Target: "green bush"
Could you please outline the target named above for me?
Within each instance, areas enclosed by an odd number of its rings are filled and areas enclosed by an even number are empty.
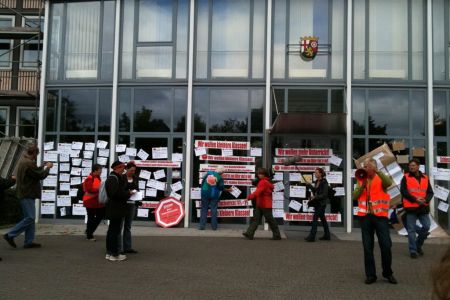
[[[0,203],[0,225],[12,224],[16,223],[20,220],[22,215],[20,202],[18,198],[16,197],[16,193],[14,189],[10,189],[4,192],[4,199]]]

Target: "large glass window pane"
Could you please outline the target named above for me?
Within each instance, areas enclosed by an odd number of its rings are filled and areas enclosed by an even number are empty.
[[[134,94],[134,132],[166,132],[170,131],[171,125],[171,118],[172,104],[171,90],[153,89],[135,89]]]
[[[365,122],[366,118],[365,109],[366,109],[365,102],[365,91],[363,90],[353,90],[352,93],[352,118],[353,134],[356,135],[360,135],[365,134]]]
[[[369,78],[389,78],[408,79],[408,0],[369,0]]]
[[[273,37],[274,41],[273,58],[273,78],[285,78],[285,68],[286,60],[285,62],[286,50],[286,12],[286,0],[280,0],[274,2],[274,32]]]
[[[278,114],[281,113],[285,112],[285,90],[283,89],[275,89],[272,95],[272,122],[274,122]]]
[[[369,91],[368,107],[369,111],[369,134],[374,135],[409,135],[408,116],[409,107],[408,100],[408,91],[375,91]]]
[[[209,89],[196,89],[194,92],[194,132],[206,132],[208,122],[209,104]]]
[[[50,54],[49,71],[49,79],[54,80],[58,79],[59,68],[61,57],[61,53],[62,25],[64,5],[63,3],[52,3],[51,7],[50,30],[50,38],[48,50]]]
[[[11,66],[12,56],[12,52],[9,52],[12,47],[11,40],[7,39],[0,39],[0,68],[10,68]],[[14,18],[13,17],[5,16],[0,16],[0,28],[5,28],[12,27]]]
[[[412,28],[411,43],[412,66],[411,64],[412,72],[412,80],[424,80],[424,31],[425,27],[424,18],[424,9],[423,0],[411,0],[411,17],[413,21],[411,24]]]
[[[250,0],[214,0],[213,4],[211,56],[211,77],[248,77],[249,55],[250,19]]]
[[[100,33],[100,2],[96,1],[86,1],[82,2],[71,2],[67,3],[67,13],[65,39],[65,79],[97,78],[99,41]]]
[[[344,48],[345,41],[344,37],[345,27],[345,5],[344,0],[334,0],[332,3],[332,33],[331,40],[332,45],[331,52],[331,75],[332,79],[342,79],[344,74]]]
[[[225,90],[212,90],[210,96],[210,132],[237,133],[247,133],[248,123],[248,90],[231,90],[227,89]]]
[[[358,79],[364,79],[366,67],[365,66],[365,53],[366,49],[365,45],[366,37],[366,26],[365,21],[366,9],[365,0],[354,0],[353,23],[353,78]]]
[[[175,132],[185,132],[186,120],[187,98],[187,90],[185,89],[175,89],[174,98],[174,102],[173,123],[173,127]]]
[[[123,11],[123,21],[122,38],[122,59],[121,57],[122,66],[121,70],[122,74],[122,79],[131,79],[133,75],[133,60],[134,38],[134,21],[135,5],[135,1],[123,1],[124,8]]]
[[[36,68],[38,65],[38,60],[41,60],[42,42],[40,44],[37,39],[35,40],[31,40],[24,43],[22,47],[23,47],[21,61],[21,68]],[[28,28],[38,28],[40,23],[41,32],[44,30],[43,24],[44,25],[43,19],[39,20],[39,18],[33,17],[27,17],[27,19],[23,19],[24,26]]]
[[[172,25],[173,5],[171,0],[139,0],[139,27],[138,42],[161,42],[165,41],[169,42],[172,41]]]
[[[447,120],[446,93],[442,91],[437,91],[435,92],[434,93],[433,99],[434,109],[433,115],[434,121],[434,135],[437,136],[446,136],[447,132],[446,127],[447,129]]]
[[[119,98],[118,96],[119,102],[119,110],[118,108],[119,114],[119,131],[122,132],[129,132],[131,129],[130,125],[131,121],[131,90],[129,89],[120,89],[119,92]]]
[[[0,137],[3,137],[8,136],[7,130],[7,126],[8,110],[5,108],[0,108]]]
[[[264,124],[264,91],[262,90],[252,90],[251,93],[251,133],[261,133],[263,132]]]
[[[327,112],[328,102],[328,90],[308,90],[290,89],[288,92],[288,112]]]
[[[341,113],[345,112],[344,107],[344,91],[342,90],[332,90],[331,93],[331,112],[334,113]]]
[[[71,89],[71,90],[62,90],[61,109],[61,126],[60,131],[85,131],[90,132],[95,130],[95,122],[97,94],[95,90],[89,89]]]
[[[102,49],[101,72],[101,79],[106,80],[111,80],[113,73],[114,36],[115,24],[115,1],[105,1],[104,4],[103,16],[102,39]]]
[[[445,26],[442,25],[445,24],[445,9],[444,0],[434,0],[433,3],[433,60],[434,76],[434,80],[445,80],[445,67],[446,69],[445,60],[446,51],[445,40]]]
[[[48,132],[52,132],[57,131],[57,124],[58,102],[58,92],[57,90],[55,91],[48,91],[47,97],[46,110],[46,131]]]
[[[425,91],[413,91],[411,94],[411,107],[412,129],[412,134],[415,136],[425,136],[426,128],[425,126],[426,124],[426,100],[427,99]]]
[[[172,78],[172,46],[156,46],[154,47],[137,47],[136,68],[136,77],[139,78],[157,77],[162,78]]]
[[[264,64],[265,44],[265,31],[266,15],[265,8],[266,4],[264,0],[255,0],[254,3],[253,29],[253,37],[252,60],[252,78],[264,78],[264,70],[265,62]]]
[[[98,117],[98,131],[101,132],[109,132],[110,130],[111,120],[112,98],[112,90],[110,89],[100,89],[99,92],[99,103],[98,108],[99,106]]]
[[[196,78],[204,79],[207,78],[208,58],[208,30],[209,26],[208,17],[209,0],[197,0],[197,15],[196,40]]]
[[[187,64],[188,42],[189,14],[189,0],[179,0],[177,8],[178,12],[177,17],[177,32],[176,55],[176,78],[181,79],[185,79],[187,76]]]
[[[300,37],[311,36],[319,37],[319,50],[321,45],[329,44],[328,21],[328,0],[302,0],[300,1],[290,1],[289,34],[289,44],[295,44],[299,43]],[[311,61],[305,61],[298,56],[288,55],[289,77],[294,78],[314,77],[321,78],[327,78],[328,55],[318,55]]]
[[[32,108],[28,109],[19,109],[18,116],[17,125],[18,123],[18,130],[17,135],[20,137],[25,137],[32,138],[36,136],[35,128],[36,122],[36,110]]]

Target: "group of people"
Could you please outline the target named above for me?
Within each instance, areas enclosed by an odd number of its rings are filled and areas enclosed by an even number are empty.
[[[101,181],[102,165],[95,164],[90,175],[83,182],[83,202],[87,212],[86,240],[95,241],[94,233],[101,221],[106,218],[110,221],[106,238],[106,260],[119,261],[126,259],[127,253],[138,253],[132,248],[131,225],[135,215],[136,207],[141,202],[130,200],[131,196],[139,190],[138,178],[136,174],[136,165],[132,162],[125,164],[116,160],[111,166],[112,171],[107,178],[103,187]],[[374,234],[377,235],[381,251],[382,265],[382,274],[392,285],[397,283],[392,270],[392,244],[389,232],[389,220],[390,196],[386,191],[392,184],[392,180],[377,168],[377,162],[370,158],[364,161],[363,166],[367,176],[363,178],[357,178],[357,186],[352,194],[352,199],[358,203],[357,212],[361,229],[364,254],[364,262],[366,277],[365,284],[371,284],[377,281],[374,254]],[[3,236],[9,245],[16,248],[15,238],[25,231],[24,248],[40,248],[40,244],[35,242],[35,200],[41,196],[41,180],[45,179],[54,165],[49,161],[40,166],[36,163],[39,152],[37,145],[31,145],[26,150],[17,167],[17,175],[0,181],[0,201],[4,190],[16,184],[16,191],[22,207],[23,219]],[[402,179],[400,189],[403,201],[410,256],[413,260],[424,255],[423,246],[430,230],[429,206],[433,193],[428,177],[419,170],[420,162],[413,158],[408,164],[409,170]],[[273,235],[272,240],[281,240],[281,233],[272,214],[272,195],[274,188],[267,168],[258,168],[256,190],[246,198],[255,201],[254,215],[248,228],[242,235],[251,241],[263,216],[268,223]],[[222,191],[231,192],[231,188],[225,188],[223,179],[224,167],[220,166],[214,171],[208,171],[201,180],[201,212],[199,230],[205,230],[208,211],[211,210],[211,225],[213,230],[217,229],[217,208]],[[304,239],[308,242],[315,242],[318,222],[320,218],[324,229],[324,235],[319,239],[329,241],[331,237],[329,228],[325,215],[325,210],[329,196],[329,186],[323,168],[317,168],[314,173],[315,183],[306,185],[312,195],[308,205],[314,207],[314,212],[310,234]],[[106,194],[106,201],[100,201],[102,186]]]

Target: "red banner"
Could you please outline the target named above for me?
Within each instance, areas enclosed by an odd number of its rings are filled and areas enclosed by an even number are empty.
[[[255,166],[253,165],[221,165],[225,168],[225,172],[241,172],[254,173],[255,171]],[[219,165],[217,164],[200,164],[200,170],[198,171],[215,171],[216,169]]]
[[[285,213],[284,216],[284,220],[287,221],[312,221],[314,213]],[[341,222],[341,214],[331,214],[327,213],[325,214],[327,221],[328,222]]]
[[[141,167],[160,168],[180,168],[181,166],[181,162],[174,162],[167,160],[134,160],[135,163],[137,167]]]
[[[204,154],[200,156],[200,160],[217,161],[236,162],[250,163],[254,163],[255,161],[255,157],[239,156],[224,156],[214,155]]]
[[[142,201],[142,206],[139,208],[147,208],[154,209],[159,205],[159,201]]]
[[[253,215],[253,209],[218,209],[218,217],[252,217]],[[197,217],[200,217],[200,209],[197,209]],[[208,217],[212,216],[211,215],[211,213],[209,210],[208,212]]]
[[[220,176],[224,179],[244,180],[251,180],[255,178],[255,174],[249,173],[224,173]],[[199,174],[200,178],[204,178],[202,177],[207,173],[205,172],[200,172]]]
[[[327,158],[301,158],[295,163],[310,164],[329,164],[329,159]],[[275,157],[274,159],[274,163],[277,164],[283,164],[286,160],[286,158],[280,157]]]
[[[275,155],[278,156],[329,156],[333,155],[333,153],[332,149],[317,149],[297,148],[276,148],[275,151]]]
[[[245,150],[250,150],[250,144],[249,142],[227,141],[214,141],[200,140],[196,140],[195,143],[195,147],[198,148],[203,148],[222,149],[226,149]]]
[[[450,157],[444,156],[437,156],[437,163],[450,163]]]
[[[313,166],[315,165],[310,166],[290,165],[291,166],[277,165],[273,165],[272,168],[274,172],[313,172],[317,169],[315,168],[321,168],[325,170],[323,171],[328,171],[330,170],[330,166]]]
[[[242,199],[233,199],[229,200],[220,200],[218,203],[218,207],[232,207],[247,206],[251,206],[252,204],[250,200]],[[196,205],[197,208],[201,208],[201,201],[195,201]]]

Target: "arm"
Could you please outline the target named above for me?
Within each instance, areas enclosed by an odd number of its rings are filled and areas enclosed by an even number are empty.
[[[427,190],[426,197],[425,196],[426,203],[429,203],[434,195],[434,193],[429,180],[428,178],[428,186]]]
[[[400,191],[403,198],[406,199],[411,202],[417,202],[417,201],[416,197],[415,197],[408,192],[407,188],[406,181],[405,177],[403,177],[401,182]]]
[[[15,184],[16,181],[11,177],[6,179],[0,177],[0,190],[5,190],[11,187]]]
[[[113,175],[109,175],[105,183],[105,186],[107,194],[110,199],[121,198],[128,199],[130,195],[130,193],[127,189],[123,189],[124,186],[121,186],[119,179],[115,176]]]
[[[250,200],[252,200],[260,196],[264,191],[266,187],[262,185],[265,184],[262,182],[260,183],[258,183],[256,190],[247,197]]]
[[[94,178],[92,177],[87,177],[83,184],[83,185],[85,192],[92,194],[99,193],[99,189],[94,189],[93,186]]]
[[[42,180],[46,178],[49,174],[50,168],[46,167],[38,167],[36,164],[32,163],[31,163],[27,165],[27,167],[26,174],[31,177],[38,180]]]
[[[391,186],[393,182],[391,178],[383,173],[384,172],[378,171],[377,174],[380,178],[382,182],[382,186],[385,191],[389,186]]]
[[[324,180],[323,179],[320,183],[319,187],[315,190],[317,190],[317,192],[314,197],[315,200],[319,200],[320,201],[324,200],[328,198],[328,182]]]
[[[353,192],[352,193],[352,200],[355,201],[359,198],[361,194],[364,190],[366,186],[366,182],[365,181],[362,185],[358,180],[357,182],[357,186]]]

